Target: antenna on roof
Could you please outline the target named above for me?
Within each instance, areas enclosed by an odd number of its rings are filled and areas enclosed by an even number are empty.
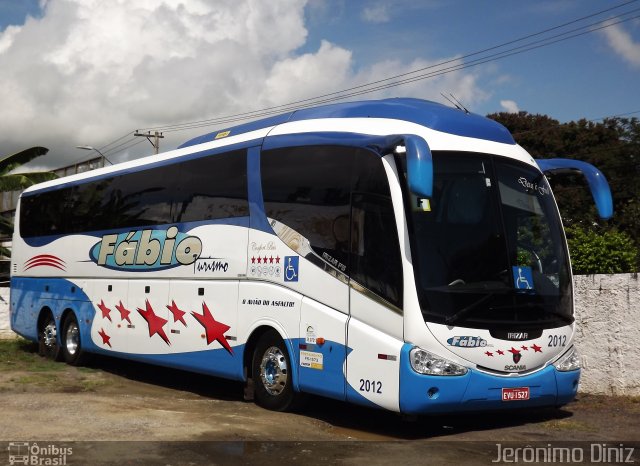
[[[448,101],[456,108],[459,110],[463,110],[457,103],[453,101],[443,93],[441,92],[442,97],[443,97]]]
[[[462,110],[464,110],[466,114],[468,114],[470,113],[468,109],[452,94],[450,92],[450,95],[460,107],[456,106],[457,107]]]

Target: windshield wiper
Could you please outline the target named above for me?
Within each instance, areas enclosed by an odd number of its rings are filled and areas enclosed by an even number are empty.
[[[464,317],[479,306],[487,301],[491,298],[495,296],[496,293],[489,293],[467,306],[461,309],[454,314],[445,318],[445,322],[447,325],[451,325],[455,323]]]

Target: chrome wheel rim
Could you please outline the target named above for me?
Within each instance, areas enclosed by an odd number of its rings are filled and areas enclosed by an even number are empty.
[[[77,325],[74,321],[68,326],[65,338],[65,344],[67,352],[71,355],[75,355],[79,345],[79,330]]]
[[[56,345],[57,330],[56,329],[55,322],[51,321],[46,324],[43,330],[43,342],[45,346],[50,348]]]
[[[260,366],[260,376],[262,383],[266,390],[271,395],[276,396],[282,393],[286,387],[288,376],[288,369],[285,355],[282,352],[278,347],[272,346],[265,351]]]

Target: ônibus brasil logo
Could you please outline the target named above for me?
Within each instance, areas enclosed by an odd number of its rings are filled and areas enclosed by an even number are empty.
[[[194,263],[199,257],[202,251],[202,243],[200,238],[179,232],[177,226],[172,226],[167,229],[152,229],[136,230],[123,233],[104,235],[100,241],[94,245],[90,251],[90,257],[97,265],[113,269],[139,271],[149,271],[166,269],[182,265],[189,265]]]

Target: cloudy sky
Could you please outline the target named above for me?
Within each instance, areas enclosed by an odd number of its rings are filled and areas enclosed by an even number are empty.
[[[216,122],[177,131],[169,125],[223,118],[342,91],[402,74],[413,82],[361,95],[356,98],[411,96],[444,102],[440,93],[453,94],[473,112],[483,114],[500,111],[542,113],[563,121],[607,116],[640,111],[640,2],[580,0],[521,2],[487,0],[151,0],[0,0],[0,154],[6,155],[37,144],[51,149],[33,165],[53,168],[76,162],[91,155],[74,147],[87,144],[101,149],[115,162],[150,154],[154,148],[143,138],[133,138],[134,131],[164,126],[161,151],[170,150],[191,137],[230,125]],[[497,60],[492,54],[502,52],[511,55]],[[590,23],[600,30],[585,34]]]

